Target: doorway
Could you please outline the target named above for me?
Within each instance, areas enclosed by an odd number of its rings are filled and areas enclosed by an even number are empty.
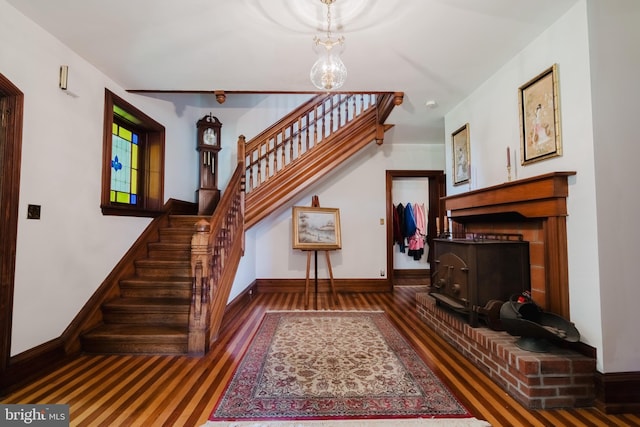
[[[11,354],[11,338],[13,305],[15,270],[15,261],[17,234],[20,180],[23,112],[24,94],[4,76],[0,73],[0,234],[2,238],[0,242],[0,378],[8,368]]]
[[[394,207],[394,197],[393,192],[394,180],[407,180],[414,179],[423,181],[427,179],[428,183],[426,193],[418,198],[427,201],[425,205],[426,223],[426,237],[424,258],[426,257],[427,265],[431,264],[431,256],[428,248],[432,246],[432,240],[436,235],[435,219],[444,215],[440,199],[446,194],[445,178],[444,171],[440,170],[386,170],[386,187],[387,261],[387,276],[391,287],[401,284],[413,283],[418,284],[429,284],[430,269],[409,270],[408,274],[402,274],[403,270],[396,270],[394,263],[394,251],[396,247],[394,243],[393,219]]]

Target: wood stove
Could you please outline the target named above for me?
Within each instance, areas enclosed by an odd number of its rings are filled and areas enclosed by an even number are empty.
[[[479,315],[484,315],[488,325],[494,329],[500,329],[499,318],[499,311],[503,302],[508,301],[511,295],[530,290],[529,244],[519,235],[483,235],[468,239],[434,239],[434,266],[432,266],[432,280],[430,294],[435,298],[437,303],[464,315],[472,327],[479,326]]]

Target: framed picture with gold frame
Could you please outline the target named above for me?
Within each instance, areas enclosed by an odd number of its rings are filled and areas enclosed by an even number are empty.
[[[562,149],[560,125],[557,64],[555,64],[519,88],[519,108],[521,145],[520,156],[522,165],[562,155]]]
[[[470,182],[470,153],[469,130],[469,124],[467,123],[452,133],[452,144],[453,166],[453,184],[458,185]]]
[[[340,215],[339,209],[335,208],[307,207],[295,206],[292,209],[293,245],[293,249],[310,250],[335,250],[341,248]]]

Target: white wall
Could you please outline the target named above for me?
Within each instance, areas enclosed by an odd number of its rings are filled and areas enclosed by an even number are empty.
[[[632,195],[633,172],[639,148],[631,131],[638,109],[635,102],[638,98],[637,76],[639,71],[637,42],[638,2],[630,1],[596,2],[589,16],[597,15],[597,51],[605,60],[590,57],[589,34],[595,30],[587,26],[587,2],[582,0],[445,117],[447,135],[466,122],[470,122],[471,154],[473,189],[499,184],[507,180],[506,147],[519,154],[518,88],[554,63],[558,63],[563,156],[523,166],[517,164],[514,178],[525,178],[555,171],[577,171],[577,176],[570,178],[567,224],[570,304],[570,316],[580,332],[582,341],[597,348],[597,367],[600,372],[640,371],[640,337],[634,333],[630,313],[637,312],[632,305],[640,296],[632,266],[639,234],[634,231],[633,221],[639,208],[636,196],[626,199],[620,197],[625,186]],[[468,186],[455,187],[448,181],[448,195],[468,191]],[[447,170],[452,166],[450,137],[446,140]],[[593,86],[595,95],[607,101],[603,104],[590,96]],[[621,125],[621,111],[626,111],[627,117]],[[594,68],[599,73],[592,78],[591,72]],[[607,266],[607,274],[600,270],[603,265]],[[620,255],[629,257],[626,264]]]
[[[387,132],[384,145],[379,146],[372,142],[344,165],[296,199],[289,205],[275,212],[256,226],[256,243],[258,250],[256,262],[256,278],[304,278],[306,271],[306,256],[304,252],[292,249],[291,207],[295,205],[310,206],[312,195],[318,195],[321,207],[340,208],[342,249],[331,253],[331,263],[335,278],[380,278],[380,270],[386,270],[386,225],[380,225],[380,218],[386,219],[385,171],[392,169],[442,169],[444,160],[443,146],[439,144],[405,144],[393,141],[393,130]],[[319,257],[318,278],[329,278],[324,260]]]
[[[604,351],[604,372],[631,372],[640,370],[640,335],[636,329],[640,319],[638,304],[640,300],[640,290],[637,267],[640,237],[640,230],[636,222],[640,216],[640,200],[637,187],[637,164],[640,157],[640,146],[638,136],[638,125],[640,90],[638,79],[640,75],[640,51],[638,45],[640,38],[640,3],[636,0],[588,0],[588,6],[593,107],[593,131],[594,135],[597,209],[597,239],[599,250],[600,309],[602,313],[602,339]],[[590,242],[586,239],[582,239],[583,245]]]
[[[245,236],[245,251],[240,261],[228,300],[229,303],[256,280],[256,264],[257,260],[256,255],[257,251],[256,244],[256,234],[255,227],[246,231]]]
[[[191,167],[197,160],[196,153],[182,149],[189,122],[181,119],[161,101],[128,94],[120,87],[5,2],[0,0],[0,39],[12,41],[0,44],[0,71],[24,93],[23,141],[15,283],[11,355],[16,354],[59,336],[121,257],[149,223],[150,219],[102,216],[100,208],[102,141],[104,90],[108,88],[166,126],[167,175],[173,178],[165,181],[165,197],[193,200],[197,178]],[[58,88],[59,65],[69,65],[69,95]],[[27,204],[42,205],[41,220],[26,220]]]

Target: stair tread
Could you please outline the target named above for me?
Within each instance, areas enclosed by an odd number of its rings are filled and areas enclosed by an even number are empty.
[[[160,234],[165,233],[166,233],[170,235],[182,235],[180,236],[193,234],[195,227],[190,227],[174,225],[173,226],[165,227],[159,229]]]
[[[179,286],[186,285],[190,286],[192,282],[192,278],[178,277],[157,277],[159,278],[149,277],[136,276],[131,278],[122,279],[120,283],[125,285],[148,286],[168,286],[172,285]]]
[[[187,298],[155,298],[133,297],[128,297],[126,298],[117,298],[106,303],[110,303],[133,304],[143,304],[166,305],[180,305],[185,304],[189,305],[191,301]]]
[[[184,242],[172,242],[161,241],[159,242],[149,242],[148,245],[153,248],[158,249],[164,249],[166,248],[171,250],[176,249],[176,250],[181,249],[186,249],[190,248],[190,243]]]
[[[95,338],[103,336],[116,336],[120,335],[125,336],[146,336],[150,335],[159,336],[172,336],[181,337],[187,335],[187,328],[183,327],[162,325],[149,325],[127,324],[103,324],[84,334],[84,337],[91,337]]]
[[[168,259],[148,258],[142,258],[134,261],[137,264],[162,264],[176,266],[190,266],[190,260],[178,260],[172,259],[166,258]]]
[[[186,251],[183,253],[155,253],[150,255],[150,259],[157,261],[172,260],[181,260],[190,262],[190,253]]]
[[[179,312],[188,311],[190,306],[190,299],[186,298],[175,298],[143,297],[126,297],[124,298],[119,298],[106,302],[103,306],[108,309],[121,309],[125,310],[134,307],[140,311],[154,311],[163,310],[169,312]]]

